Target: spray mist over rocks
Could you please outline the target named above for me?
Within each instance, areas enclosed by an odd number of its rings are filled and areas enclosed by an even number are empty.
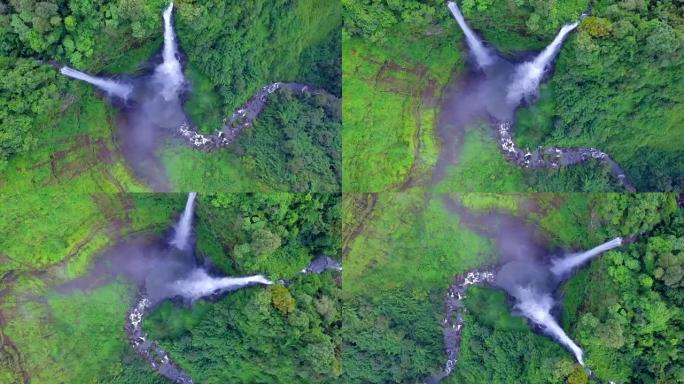
[[[117,79],[93,76],[65,66],[60,69],[60,73],[73,78],[84,81],[100,89],[121,112],[117,120],[118,129],[117,138],[121,143],[120,148],[135,176],[152,186],[153,190],[163,192],[169,190],[166,171],[157,154],[164,137],[174,135],[179,127],[189,124],[182,107],[181,97],[188,89],[184,75],[172,22],[173,2],[162,12],[164,41],[161,56],[161,62],[157,62],[158,58],[152,58],[153,70],[134,76],[121,76]]]
[[[437,126],[441,143],[440,156],[433,172],[432,183],[437,184],[443,179],[446,169],[457,161],[463,145],[466,129],[482,122],[489,124],[495,128],[495,134],[500,150],[507,161],[523,168],[556,168],[578,164],[593,159],[600,161],[609,169],[617,181],[629,191],[635,191],[627,176],[620,166],[605,153],[595,148],[539,148],[532,150],[519,148],[514,142],[515,112],[524,103],[532,103],[536,101],[540,85],[552,71],[554,62],[567,38],[578,26],[580,22],[573,22],[563,25],[550,44],[546,47],[531,60],[519,63],[511,62],[497,53],[495,49],[485,44],[467,23],[455,1],[449,1],[447,5],[463,33],[474,64],[469,72],[454,79],[445,90]]]

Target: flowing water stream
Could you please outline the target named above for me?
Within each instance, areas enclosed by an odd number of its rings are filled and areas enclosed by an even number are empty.
[[[551,249],[545,234],[536,226],[525,220],[508,214],[496,212],[474,213],[465,208],[457,201],[445,196],[443,201],[447,210],[457,216],[460,224],[492,240],[497,258],[496,264],[467,271],[456,276],[445,296],[445,312],[442,324],[446,360],[443,369],[439,374],[426,379],[426,383],[435,383],[451,374],[458,360],[461,335],[464,325],[464,315],[465,307],[462,300],[466,298],[468,287],[474,285],[486,285],[496,289],[503,289],[513,301],[512,313],[526,317],[534,328],[551,337],[570,351],[578,363],[584,366],[583,350],[565,332],[553,315],[554,309],[560,306],[557,296],[557,288],[569,278],[574,270],[598,255],[623,244],[623,240],[619,238],[613,239],[590,250],[578,253],[569,253]]]

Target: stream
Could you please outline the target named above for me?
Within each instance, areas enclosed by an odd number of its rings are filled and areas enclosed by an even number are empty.
[[[243,129],[251,127],[258,116],[265,106],[270,95],[279,90],[286,91],[296,94],[317,95],[334,100],[339,103],[338,98],[324,90],[299,83],[291,83],[275,82],[262,88],[257,92],[241,107],[235,111],[229,119],[225,119],[223,128],[212,134],[207,135],[199,133],[191,124],[188,119],[177,129],[177,135],[183,138],[185,142],[189,144],[194,148],[206,150],[211,150],[221,148],[229,145],[235,141]]]
[[[155,305],[144,293],[140,292],[136,303],[130,310],[127,315],[124,329],[130,344],[134,351],[147,362],[156,371],[162,376],[178,384],[191,384],[193,382],[189,375],[182,370],[171,358],[167,352],[155,341],[149,339],[147,334],[142,329],[142,321],[145,315],[151,311]],[[327,256],[320,256],[315,259],[299,273],[304,274],[316,274],[330,271],[341,273],[342,269],[341,263]],[[279,281],[280,284],[289,285],[288,281]]]

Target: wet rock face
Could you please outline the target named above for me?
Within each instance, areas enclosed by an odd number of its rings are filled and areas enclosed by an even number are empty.
[[[591,159],[595,159],[602,162],[608,167],[615,178],[624,186],[627,191],[632,192],[636,191],[630,182],[626,174],[616,162],[609,157],[606,153],[594,148],[559,148],[561,147],[540,148],[531,151],[528,149],[522,150],[518,148],[513,140],[513,124],[509,121],[501,121],[495,123],[497,134],[497,140],[500,148],[506,160],[519,166],[525,168],[549,168],[556,169],[562,166],[566,166],[578,164]]]
[[[286,90],[294,93],[303,94],[319,94],[327,97],[334,98],[334,96],[323,90],[311,87],[304,84],[275,82],[262,88],[229,118],[224,119],[224,126],[214,134],[206,135],[200,133],[187,122],[182,123],[177,131],[177,135],[182,138],[194,148],[205,150],[212,150],[221,148],[229,145],[235,141],[243,129],[251,127],[258,116],[265,106],[269,96],[279,90]]]

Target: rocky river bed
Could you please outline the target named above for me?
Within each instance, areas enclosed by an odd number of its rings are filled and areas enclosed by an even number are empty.
[[[454,281],[449,287],[445,295],[444,308],[444,317],[442,321],[442,331],[443,335],[444,351],[446,355],[446,360],[443,368],[439,375],[431,377],[425,381],[429,384],[437,383],[444,378],[451,374],[457,362],[460,351],[461,334],[464,326],[464,313],[466,309],[463,301],[466,297],[468,287],[475,285],[485,285],[493,282],[495,276],[494,267],[486,267],[470,270],[455,276]]]

